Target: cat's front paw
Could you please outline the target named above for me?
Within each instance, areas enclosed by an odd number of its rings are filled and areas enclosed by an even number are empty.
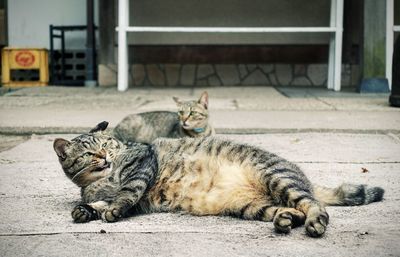
[[[108,208],[110,209],[106,209],[104,213],[102,215],[102,220],[106,222],[115,222],[122,218],[122,215],[120,209],[116,208]]]
[[[328,224],[329,222],[329,216],[327,212],[325,211],[320,211],[322,212],[311,214],[313,215],[308,216],[305,222],[305,226],[307,234],[312,237],[318,237],[322,236],[325,232]]]
[[[81,204],[83,205],[77,205],[73,210],[71,214],[74,221],[74,222],[79,223],[83,223],[100,218],[98,213],[95,209],[90,206],[86,204]]]

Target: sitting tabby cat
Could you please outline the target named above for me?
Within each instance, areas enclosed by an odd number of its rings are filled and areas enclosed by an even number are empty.
[[[80,223],[98,219],[108,222],[114,222],[124,217],[140,213],[171,211],[182,211],[197,215],[232,215],[245,219],[272,221],[277,232],[287,233],[294,227],[304,224],[308,234],[313,237],[321,236],[325,232],[329,219],[324,205],[360,205],[382,200],[384,192],[383,188],[360,185],[344,184],[334,189],[312,185],[300,169],[294,164],[276,155],[255,147],[213,137],[171,139],[159,138],[151,144],[134,143],[129,147],[103,132],[109,123],[101,122],[90,133],[81,135],[69,141],[59,138],[54,141],[54,149],[66,175],[81,188],[82,203],[74,208],[72,212],[73,221]]]
[[[209,115],[208,110],[208,93],[204,91],[198,101],[180,101],[177,97],[173,97],[179,109],[178,112],[158,111],[127,115],[113,130],[113,135],[119,140],[125,143],[139,142],[148,143],[159,137],[178,138],[187,136],[192,137],[198,137],[207,136],[215,134],[214,130],[208,120]]]

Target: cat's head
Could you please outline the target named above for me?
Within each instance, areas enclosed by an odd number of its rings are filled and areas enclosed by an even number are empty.
[[[180,124],[184,130],[192,130],[196,132],[202,132],[208,123],[209,112],[208,111],[208,93],[204,91],[198,100],[186,101],[181,101],[178,97],[173,97],[173,99],[176,103],[178,107],[178,113],[180,121]]]
[[[95,181],[108,175],[111,171],[110,165],[115,158],[118,151],[122,148],[123,144],[104,132],[108,125],[108,122],[101,122],[87,134],[83,134],[69,141],[61,138],[54,139],[53,147],[58,157],[60,163],[66,175],[76,184],[81,187],[86,186]]]

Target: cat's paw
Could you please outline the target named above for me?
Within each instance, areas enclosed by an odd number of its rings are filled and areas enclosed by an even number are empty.
[[[77,205],[73,210],[71,214],[74,221],[74,222],[79,223],[83,223],[88,222],[92,220],[98,219],[99,217],[98,213],[95,209],[90,206],[86,204],[81,204],[83,205]]]
[[[122,218],[122,215],[120,209],[116,208],[109,208],[105,210],[102,215],[102,220],[106,222],[115,222]]]
[[[322,236],[325,232],[328,224],[329,222],[329,216],[327,212],[325,211],[321,211],[319,212],[308,216],[305,222],[305,226],[307,234],[312,237],[318,237]]]
[[[273,220],[273,223],[276,231],[280,233],[289,233],[291,229],[292,228],[304,224],[305,219],[305,215],[302,212],[295,209],[284,209],[286,210],[278,211]]]

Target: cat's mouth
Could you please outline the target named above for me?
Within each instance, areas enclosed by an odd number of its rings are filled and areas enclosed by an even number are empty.
[[[192,124],[186,123],[181,122],[181,125],[184,129],[189,130],[193,127]]]
[[[109,162],[105,161],[103,165],[99,166],[95,169],[94,168],[93,172],[98,172],[102,171],[111,167],[111,162]]]

